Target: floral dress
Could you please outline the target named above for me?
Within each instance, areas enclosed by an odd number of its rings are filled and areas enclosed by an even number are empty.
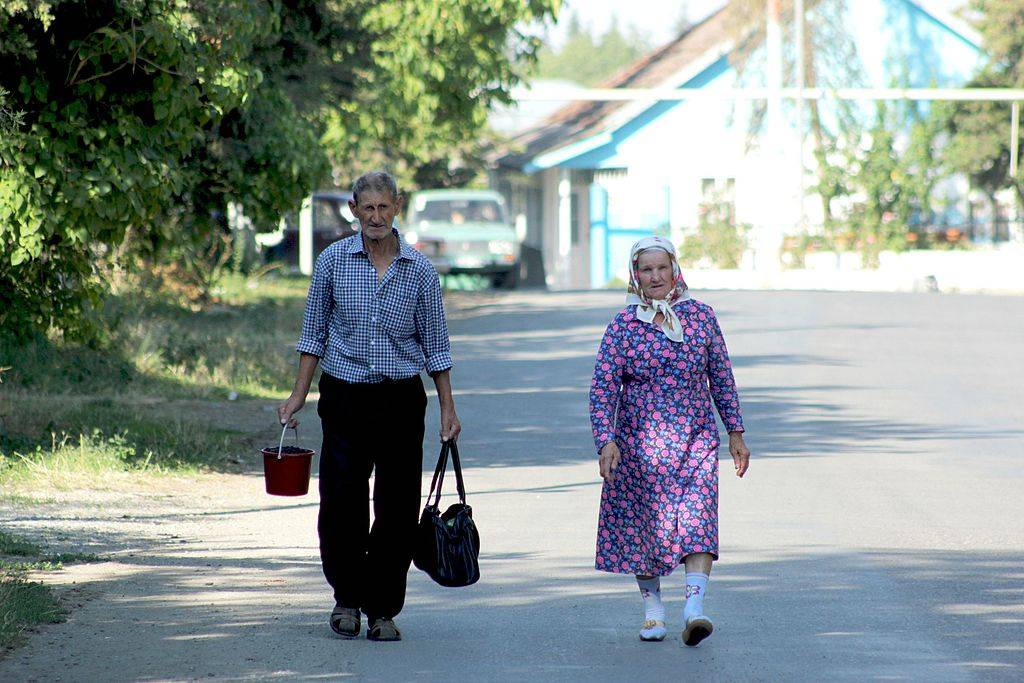
[[[728,431],[744,431],[738,397],[726,344],[711,306],[689,298],[672,305],[686,332],[682,342],[669,341],[659,326],[636,319],[636,305],[627,307],[610,323],[600,345],[590,395],[591,422],[598,451],[613,439],[623,454],[612,483],[603,485],[599,517],[595,568],[616,573],[663,576],[671,573],[689,553],[709,553],[718,558],[718,460],[719,435],[712,409],[712,399]]]

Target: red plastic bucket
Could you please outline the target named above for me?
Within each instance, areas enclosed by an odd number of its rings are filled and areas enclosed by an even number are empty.
[[[312,458],[315,452],[308,449],[292,447],[285,447],[279,456],[277,447],[263,448],[264,469],[266,492],[271,495],[288,496],[301,496],[308,493],[311,470]]]
[[[268,447],[262,449],[266,492],[271,495],[288,496],[301,496],[308,493],[312,461],[315,451],[295,446],[283,447],[280,443],[278,447]]]

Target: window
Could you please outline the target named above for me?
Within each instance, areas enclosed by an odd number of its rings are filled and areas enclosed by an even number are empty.
[[[414,215],[413,222],[432,222],[449,223],[458,225],[469,222],[483,222],[487,223],[504,222],[501,208],[497,201],[491,200],[463,199],[451,200],[428,200],[421,208],[417,207]]]

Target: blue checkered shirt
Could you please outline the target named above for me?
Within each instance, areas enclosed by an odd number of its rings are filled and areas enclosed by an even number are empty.
[[[364,249],[360,233],[331,244],[317,259],[308,293],[304,318],[297,351],[320,357],[323,372],[349,382],[367,383],[410,378],[425,369],[432,374],[450,369],[453,364],[438,275],[428,260],[403,241],[397,230],[392,230],[399,240],[399,253],[381,279]]]

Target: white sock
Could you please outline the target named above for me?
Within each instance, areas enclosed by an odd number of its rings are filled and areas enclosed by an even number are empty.
[[[659,576],[644,580],[637,577],[637,583],[643,598],[646,620],[665,621],[665,609],[661,600],[660,581]]]
[[[684,622],[692,618],[698,616],[703,616],[703,600],[706,592],[709,575],[695,572],[688,572],[686,575],[686,602],[684,610]]]

